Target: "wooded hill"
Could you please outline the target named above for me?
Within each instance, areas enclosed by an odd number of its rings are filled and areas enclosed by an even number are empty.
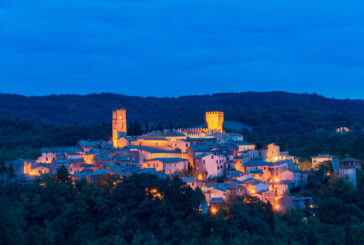
[[[344,100],[330,99],[314,94],[297,94],[282,92],[268,92],[262,93],[247,92],[192,96],[185,96],[173,98],[140,97],[106,93],[85,95],[57,95],[33,97],[5,94],[0,94],[0,160],[24,157],[33,157],[37,155],[40,147],[66,145],[71,145],[76,143],[78,139],[109,139],[111,132],[111,111],[117,108],[126,108],[129,127],[131,134],[142,131],[147,123],[150,129],[154,128],[189,127],[203,124],[205,111],[212,110],[220,110],[225,112],[225,121],[238,121],[253,128],[252,132],[246,131],[242,132],[248,141],[267,143],[275,142],[280,144],[283,150],[289,150],[292,154],[306,158],[319,153],[329,153],[341,156],[350,155],[364,160],[364,134],[362,130],[364,126],[364,100]],[[335,128],[347,125],[354,132],[344,136],[336,135]]]

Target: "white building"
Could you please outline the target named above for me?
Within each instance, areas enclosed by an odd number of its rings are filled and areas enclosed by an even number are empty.
[[[317,168],[322,164],[326,162],[327,162],[331,163],[333,170],[338,173],[339,169],[339,158],[335,156],[328,154],[321,154],[312,158],[312,168]]]
[[[221,176],[224,174],[224,168],[226,161],[226,156],[222,155],[217,155],[210,153],[199,153],[195,155],[195,158],[196,170],[206,178],[216,177]]]

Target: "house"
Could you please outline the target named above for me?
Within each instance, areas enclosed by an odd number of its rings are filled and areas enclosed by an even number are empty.
[[[272,143],[268,145],[266,151],[266,161],[269,162],[274,162],[279,160],[280,152],[280,147]]]
[[[243,186],[247,192],[247,193],[251,194],[260,193],[269,190],[269,185],[266,184],[259,180],[254,178],[250,175],[246,175],[242,176],[232,181],[238,184]]]
[[[39,176],[47,174],[51,172],[51,169],[50,164],[44,163],[36,163],[25,161],[24,164],[24,175],[37,176]]]
[[[280,196],[284,196],[288,194],[289,194],[289,190],[294,186],[292,181],[288,180],[281,180],[281,181],[269,183],[269,190],[274,192],[276,195]]]
[[[91,149],[83,155],[84,162],[87,164],[95,164],[95,156],[100,153],[101,153],[101,150],[96,148],[93,148]]]
[[[352,158],[349,157],[345,158],[341,160],[340,159],[339,166],[340,168],[355,167],[353,168],[361,169],[361,166],[362,162],[363,161]]]
[[[277,177],[279,180],[280,176],[281,172],[282,172],[288,169],[289,163],[292,161],[283,161],[269,162],[259,160],[255,160],[248,162],[246,165],[247,173],[252,174],[257,174],[253,171],[251,170],[257,169],[261,170],[264,174],[258,178],[265,182],[269,182],[273,180],[273,178],[276,182]]]
[[[357,168],[355,167],[344,167],[339,169],[339,176],[345,178],[350,182],[353,184],[354,189],[358,188],[357,187]]]
[[[238,152],[248,151],[253,150],[255,150],[255,144],[253,144],[243,141],[235,141],[234,144],[238,146]]]
[[[301,172],[299,171],[283,170],[285,171],[281,172],[278,178],[281,180],[287,180],[292,181],[293,185],[296,186],[300,186],[302,183]]]
[[[216,155],[212,153],[199,153],[195,155],[195,169],[206,178],[209,178],[221,176],[224,174],[224,168],[226,161],[226,157],[223,155]]]
[[[234,191],[237,186],[226,183],[205,183],[202,188],[202,190],[206,192],[205,196],[208,195],[208,200],[211,200],[211,198],[222,198],[225,200],[231,195],[232,195]]]
[[[79,140],[77,144],[77,146],[81,148],[83,151],[83,152],[87,153],[89,151],[94,148],[100,148],[102,144],[102,142],[100,141],[81,140]]]
[[[191,141],[191,146],[202,145],[203,147],[203,145],[207,146],[211,146],[215,145],[217,141],[216,138],[189,138],[190,143]]]
[[[170,144],[170,146],[174,149],[178,149],[182,152],[186,154],[191,145],[191,141],[190,143],[189,140],[185,139],[177,139],[173,141]]]
[[[202,182],[198,182],[196,178],[194,177],[181,177],[181,180],[184,182],[193,189],[195,190],[198,186],[200,189],[203,185],[203,183]]]
[[[167,174],[172,174],[186,170],[187,170],[188,165],[188,161],[187,159],[177,158],[154,158],[152,159],[146,160],[143,165],[143,168],[153,168],[157,171],[161,171]]]
[[[329,162],[331,165],[334,171],[338,173],[339,169],[339,158],[335,156],[328,154],[321,154],[312,158],[312,168],[316,168],[315,169],[319,168],[320,165],[326,162]]]
[[[336,129],[336,133],[339,134],[346,134],[350,132],[350,129],[347,127],[340,127]]]
[[[83,154],[83,150],[81,148],[77,147],[54,147],[52,148],[41,148],[41,155],[36,161],[36,163],[51,163],[56,159],[65,159],[66,157],[66,152],[70,153],[71,151],[74,155],[75,153],[79,154]]]
[[[278,204],[281,210],[292,209],[304,209],[309,208],[309,207],[312,203],[312,197],[302,197],[290,196],[286,196],[284,197],[283,197],[278,200]]]
[[[243,183],[245,182],[238,179],[231,179],[225,182],[225,183],[230,185],[235,187],[233,188],[231,188],[231,192],[230,195],[235,196],[240,196],[244,195],[248,193],[247,189],[247,185]]]
[[[171,149],[169,145],[169,141],[167,138],[159,137],[145,137],[145,138],[142,136],[135,139],[137,140],[132,142],[129,144],[134,145],[148,147],[153,147],[163,149]]]
[[[170,148],[167,149],[163,148],[164,149],[152,147],[136,146],[134,146],[130,145],[132,146],[127,146],[120,149],[118,150],[123,151],[136,151],[140,152],[141,156],[141,160],[142,162],[149,159],[158,158],[182,158],[182,154],[179,150]]]

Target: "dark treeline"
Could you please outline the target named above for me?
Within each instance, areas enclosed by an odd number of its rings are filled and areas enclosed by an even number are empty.
[[[343,179],[333,176],[325,180],[323,185],[315,189],[316,178],[322,178],[325,173],[310,180],[307,190],[313,192],[318,208],[312,211],[293,210],[284,214],[274,214],[270,205],[251,197],[232,198],[225,204],[219,207],[217,214],[203,215],[199,213],[199,208],[204,199],[202,192],[198,189],[194,191],[188,187],[184,187],[179,178],[160,179],[152,175],[135,175],[125,178],[121,183],[111,178],[100,181],[98,185],[92,185],[82,181],[74,183],[68,177],[67,170],[61,168],[55,177],[44,177],[27,186],[8,185],[0,187],[0,244],[54,245],[69,244],[100,244],[104,245],[119,244],[217,244],[263,244],[364,244],[364,218],[363,207],[364,201],[363,176],[361,172],[359,177],[360,183],[357,196],[354,192],[352,186]]]
[[[128,119],[132,121],[156,123],[180,125],[185,127],[199,125],[204,122],[204,113],[208,110],[224,110],[226,120],[238,120],[255,127],[270,124],[271,129],[276,132],[287,131],[306,132],[313,129],[323,129],[332,130],[337,127],[345,125],[351,127],[364,128],[364,101],[358,100],[335,100],[312,94],[297,94],[281,92],[269,92],[263,93],[248,92],[244,93],[219,94],[195,96],[184,96],[177,98],[163,98],[128,96],[107,93],[86,95],[58,95],[35,97],[27,97],[16,95],[0,94],[0,115],[6,115],[12,117],[57,124],[91,124],[111,121],[111,112],[117,108],[126,108]]]
[[[18,158],[34,158],[40,155],[40,147],[67,146],[72,146],[76,144],[78,140],[82,139],[101,140],[101,139],[108,140],[110,136],[111,125],[106,123],[90,126],[74,124],[75,125],[59,125],[42,123],[21,119],[16,119],[9,117],[0,117],[0,161],[17,159]]]

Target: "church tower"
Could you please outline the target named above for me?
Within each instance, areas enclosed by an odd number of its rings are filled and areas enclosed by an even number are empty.
[[[222,134],[223,130],[223,125],[224,117],[224,113],[219,111],[208,111],[210,112],[206,112],[205,116],[206,124],[207,122],[208,131],[221,132]]]
[[[119,109],[112,112],[112,135],[113,145],[114,147],[118,147],[118,143],[119,135],[120,133],[124,133],[126,136],[127,130],[126,111],[125,109]]]

